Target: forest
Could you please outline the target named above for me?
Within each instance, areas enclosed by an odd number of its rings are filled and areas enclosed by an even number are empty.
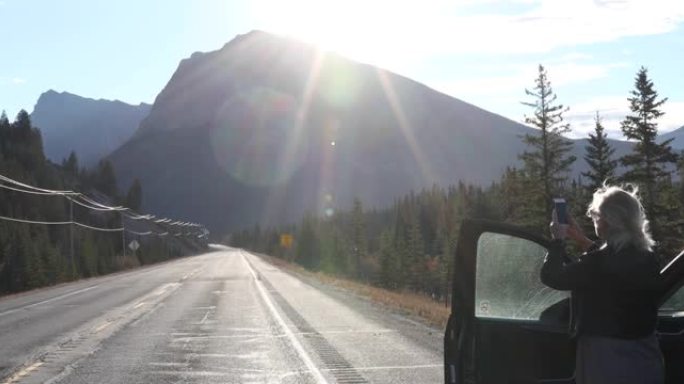
[[[72,280],[100,275],[123,269],[181,256],[204,249],[207,241],[197,235],[205,235],[202,226],[162,219],[154,220],[152,216],[137,214],[142,200],[142,185],[136,180],[125,194],[119,192],[114,171],[110,163],[104,159],[92,170],[80,168],[76,154],[72,152],[61,164],[54,164],[45,157],[40,130],[32,125],[29,114],[22,110],[11,123],[4,112],[0,116],[0,294],[25,290]],[[138,245],[137,250],[127,249],[134,239]],[[172,227],[178,227],[182,224],[182,231]]]

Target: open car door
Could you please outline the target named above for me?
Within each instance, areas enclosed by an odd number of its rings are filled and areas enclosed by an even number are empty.
[[[511,383],[573,383],[575,345],[569,334],[569,293],[552,289],[541,283],[539,275],[548,247],[548,240],[518,227],[500,223],[477,220],[465,220],[462,225],[458,242],[454,266],[452,308],[445,335],[445,382],[450,384]]]
[[[465,220],[462,225],[454,263],[452,310],[444,337],[445,369],[445,382],[450,384],[549,383],[574,383],[575,343],[569,336],[569,294],[551,289],[540,282],[539,274],[548,246],[548,240],[517,227],[500,223],[477,220]],[[665,362],[666,383],[684,383],[684,317],[684,251],[661,271],[664,280],[657,332]]]

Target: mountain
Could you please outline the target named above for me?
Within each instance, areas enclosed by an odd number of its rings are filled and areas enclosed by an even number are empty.
[[[684,126],[669,132],[658,136],[658,142],[662,143],[664,141],[670,139],[674,139],[670,144],[675,151],[680,151],[684,150]]]
[[[258,31],[235,37],[220,50],[195,54],[182,61],[133,137],[110,156],[124,188],[137,176],[145,189],[143,205],[151,211],[175,217],[186,217],[209,225],[215,233],[260,223],[266,225],[296,220],[306,211],[321,215],[331,207],[347,207],[356,196],[368,207],[388,206],[396,197],[435,184],[445,186],[459,181],[486,184],[499,178],[506,166],[517,165],[517,155],[525,149],[519,137],[533,129],[431,89],[417,82],[385,70],[358,63],[300,42]],[[575,147],[578,158],[583,157],[585,141],[580,139]],[[627,150],[628,143],[614,142],[619,154]]]
[[[60,162],[69,155],[72,150],[76,152],[81,165],[91,166],[120,146],[133,135],[142,119],[149,113],[151,106],[143,103],[137,106],[127,104],[120,101],[98,100],[86,98],[66,92],[59,93],[50,89],[40,96],[31,115],[32,123],[41,130],[46,156],[55,162]]]

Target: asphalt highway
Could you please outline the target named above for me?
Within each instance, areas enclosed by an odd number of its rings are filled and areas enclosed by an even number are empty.
[[[215,246],[211,252],[126,272],[0,298],[0,383],[317,383],[443,383],[442,332],[342,290],[292,275],[243,250]]]

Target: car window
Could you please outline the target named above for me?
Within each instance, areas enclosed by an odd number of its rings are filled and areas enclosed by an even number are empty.
[[[544,285],[540,280],[539,274],[546,252],[544,247],[532,241],[504,234],[485,232],[479,237],[477,245],[476,285],[475,294],[475,316],[481,318],[501,318],[527,320],[538,320],[545,309],[554,304],[568,297],[569,293],[555,290]]]
[[[684,317],[684,286],[681,286],[660,308],[660,314],[670,317]]]

